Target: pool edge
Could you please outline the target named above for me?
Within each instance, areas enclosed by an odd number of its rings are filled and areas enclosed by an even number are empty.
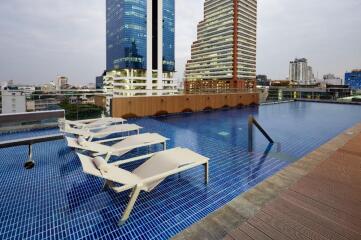
[[[307,174],[355,137],[361,132],[361,122],[360,122],[332,139],[315,150],[257,185],[248,191],[240,195],[224,206],[173,237],[173,239],[179,240],[192,239],[221,239],[227,236],[227,234],[252,217],[257,214],[260,209],[264,206],[279,196],[279,194],[286,190]]]

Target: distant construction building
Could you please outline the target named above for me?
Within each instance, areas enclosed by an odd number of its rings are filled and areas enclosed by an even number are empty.
[[[185,80],[185,89],[188,91],[195,91],[207,89],[243,89],[255,87],[256,73],[256,52],[257,30],[257,0],[205,0],[204,9],[204,19],[198,24],[197,39],[192,45],[191,54],[191,59],[186,63]]]

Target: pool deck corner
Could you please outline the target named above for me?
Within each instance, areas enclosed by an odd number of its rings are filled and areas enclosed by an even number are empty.
[[[222,239],[301,239],[312,236],[318,239],[357,239],[361,239],[361,208],[360,204],[361,198],[361,122],[331,140],[317,149],[256,186],[252,189],[240,195],[226,205],[172,238],[177,240],[194,239],[207,239],[211,240]]]

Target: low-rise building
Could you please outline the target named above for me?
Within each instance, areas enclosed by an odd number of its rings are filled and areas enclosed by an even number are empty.
[[[348,86],[344,85],[330,85],[323,83],[316,84],[310,85],[309,84],[305,85],[287,85],[284,81],[282,84],[278,85],[274,83],[269,88],[269,93],[268,100],[273,101],[278,101],[298,99],[306,99],[329,100],[336,100],[340,98],[343,98],[351,96],[351,90]]]
[[[333,74],[327,74],[323,76],[323,83],[325,83],[331,85],[342,85],[344,84],[342,79],[338,77],[337,77]]]
[[[268,75],[257,75],[256,78],[257,86],[269,86],[270,82],[270,81],[267,76]]]
[[[1,113],[4,114],[17,113],[26,112],[26,97],[24,93],[20,91],[6,90],[2,90],[1,93]]]
[[[27,95],[30,95],[34,93],[36,91],[36,87],[34,86],[17,86],[18,90],[24,92],[26,96]]]

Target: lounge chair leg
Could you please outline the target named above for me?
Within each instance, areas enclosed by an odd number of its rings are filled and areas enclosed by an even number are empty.
[[[130,214],[133,209],[135,203],[140,193],[141,189],[141,187],[140,186],[136,186],[131,195],[131,198],[128,203],[127,207],[124,212],[122,217],[119,222],[119,226],[124,224],[127,220],[128,219]]]
[[[112,188],[113,187],[113,183],[111,181],[105,180],[102,190],[103,191],[104,191],[109,188]]]
[[[111,154],[113,153],[109,152],[106,156],[104,160],[107,162],[109,162],[110,158],[111,158]]]
[[[205,179],[205,184],[208,184],[209,180],[209,166],[208,162],[204,164],[204,169],[205,167],[204,172],[205,170],[205,177],[204,175]]]
[[[167,143],[165,141],[163,144],[163,150],[165,151],[167,148]]]

